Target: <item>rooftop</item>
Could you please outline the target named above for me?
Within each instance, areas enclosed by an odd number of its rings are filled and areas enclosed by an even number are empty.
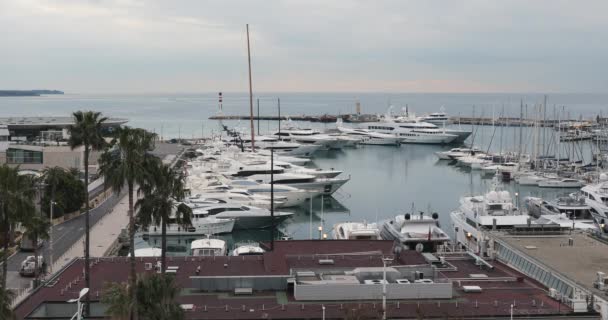
[[[557,235],[519,236],[498,235],[497,237],[509,245],[533,258],[583,287],[594,292],[593,283],[596,278],[596,272],[601,271],[608,274],[608,244],[597,240],[585,234],[586,233],[577,233]],[[571,238],[574,245],[568,245]]]
[[[381,255],[392,255],[393,241],[325,240],[307,241],[275,241],[275,251],[259,256],[225,257],[170,257],[167,266],[176,270],[175,279],[181,290],[179,304],[192,304],[194,309],[187,311],[187,319],[248,319],[271,318],[295,319],[302,318],[321,318],[323,305],[328,318],[344,318],[351,314],[379,316],[381,301],[372,297],[364,301],[296,301],[291,290],[254,291],[252,295],[240,296],[231,291],[203,292],[194,288],[191,277],[195,277],[197,267],[201,266],[199,276],[220,277],[255,275],[281,276],[290,274],[292,269],[319,268],[318,259],[333,259],[335,264],[321,266],[326,269],[345,270],[351,268],[382,267]],[[388,302],[388,317],[412,318],[422,315],[427,318],[498,316],[509,316],[511,304],[515,304],[514,315],[552,315],[571,312],[568,308],[547,296],[545,287],[500,263],[495,263],[493,269],[481,268],[468,256],[453,256],[446,258],[450,268],[440,268],[437,277],[446,281],[453,281],[454,298],[438,300],[392,300]],[[74,261],[62,271],[47,286],[40,288],[16,308],[18,318],[24,318],[44,303],[62,302],[75,297],[84,285],[83,272],[83,260]],[[104,282],[127,282],[129,260],[124,257],[108,257],[98,259],[94,258],[91,273],[92,284],[90,292],[92,301],[97,301],[101,298]],[[404,251],[396,256],[392,266],[408,266],[426,264],[425,260],[420,253],[413,251]],[[155,273],[154,269],[146,270],[146,263],[154,264],[159,258],[137,258],[137,274]],[[473,285],[481,287],[484,293],[464,292],[464,285]],[[481,281],[477,278],[481,274],[486,276]]]

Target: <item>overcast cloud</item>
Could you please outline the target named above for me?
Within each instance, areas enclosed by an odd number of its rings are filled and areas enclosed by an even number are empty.
[[[358,91],[427,92],[608,92],[608,1],[568,1],[564,0],[530,1],[436,1],[430,0],[404,1],[286,0],[282,1],[124,0],[0,0],[0,89],[53,88],[82,93],[118,93],[247,91],[247,73],[245,24],[250,23],[251,32],[254,91]]]

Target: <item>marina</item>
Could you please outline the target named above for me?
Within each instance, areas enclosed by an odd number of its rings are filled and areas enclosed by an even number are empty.
[[[542,320],[608,320],[608,95],[604,68],[608,52],[606,3],[538,0],[533,2],[367,1],[200,1],[114,0],[110,1],[34,0],[2,2],[0,18],[4,45],[0,53],[0,211],[0,320],[220,320],[224,319],[387,320],[391,319]]]
[[[487,314],[500,314],[500,300],[454,300],[454,292],[460,295],[489,290],[494,281],[508,281],[505,290],[515,290],[519,281],[514,272],[547,285],[525,269],[506,264],[502,240],[520,234],[542,237],[549,235],[584,234],[602,241],[606,238],[605,182],[603,148],[598,140],[561,141],[562,131],[535,124],[527,127],[444,124],[432,124],[412,116],[390,114],[390,109],[379,121],[371,123],[343,123],[310,127],[290,120],[282,121],[279,127],[252,135],[234,122],[217,121],[217,133],[208,137],[179,140],[175,143],[161,143],[161,155],[185,175],[185,197],[180,201],[192,211],[191,221],[184,225],[174,216],[168,216],[166,228],[152,225],[139,228],[135,236],[134,249],[144,271],[160,270],[161,246],[166,243],[166,253],[171,262],[167,272],[179,274],[203,259],[213,259],[230,267],[230,257],[242,257],[243,268],[251,268],[253,274],[217,271],[219,277],[272,277],[273,287],[258,284],[216,287],[221,292],[232,292],[236,296],[259,292],[283,292],[297,301],[339,300],[344,305],[376,294],[361,286],[361,295],[355,297],[340,289],[341,285],[360,285],[385,284],[390,288],[386,313],[408,314],[397,301],[427,297],[441,300],[448,312],[458,315],[459,305],[473,304],[483,314],[481,305],[488,304]],[[276,247],[287,246],[296,252],[309,243],[332,243],[303,251],[318,257],[320,266],[340,259],[330,252],[348,252],[346,242],[366,241],[371,246],[391,243],[392,260],[420,262],[387,271],[388,280],[378,279],[378,263],[351,264],[356,276],[347,273],[324,278],[309,264],[297,265],[296,282],[302,286],[296,294],[275,279],[285,274],[248,264],[249,259],[273,262]],[[585,301],[598,292],[575,284],[531,289],[550,292],[512,298],[523,313],[527,302],[551,305],[557,301],[552,290],[559,291],[559,302],[550,309],[538,310],[545,315],[561,313],[583,318],[589,309],[602,310],[601,302],[595,306]],[[221,284],[209,282],[213,274],[197,266],[180,284],[185,288],[204,291]],[[96,263],[106,264],[129,255],[129,243],[117,236]],[[417,298],[397,286],[437,284],[431,293],[417,288]],[[188,300],[194,310],[220,307],[212,301]],[[460,273],[480,265],[489,280],[479,283],[478,273]],[[80,262],[77,257],[64,264],[63,275]],[[435,314],[423,304],[420,310]],[[368,254],[353,249],[351,255]],[[269,306],[277,303],[270,299],[263,302]],[[315,299],[308,297],[306,292],[315,293]],[[24,309],[32,298],[25,298]],[[228,305],[229,312],[238,305]],[[278,304],[282,310],[290,306]]]

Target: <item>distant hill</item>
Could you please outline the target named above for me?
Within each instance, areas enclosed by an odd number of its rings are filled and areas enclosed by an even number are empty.
[[[59,94],[64,94],[64,92],[63,91],[55,90],[0,90],[0,97],[8,97],[29,96],[38,96],[42,95]]]

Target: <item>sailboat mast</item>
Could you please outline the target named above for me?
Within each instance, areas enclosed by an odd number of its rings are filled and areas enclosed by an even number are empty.
[[[251,137],[251,141],[252,151],[255,151],[255,136],[253,116],[253,101],[252,86],[251,63],[250,46],[249,33],[249,29],[248,24],[246,24],[247,42],[248,63],[249,83],[249,89],[250,111],[250,115]]]

